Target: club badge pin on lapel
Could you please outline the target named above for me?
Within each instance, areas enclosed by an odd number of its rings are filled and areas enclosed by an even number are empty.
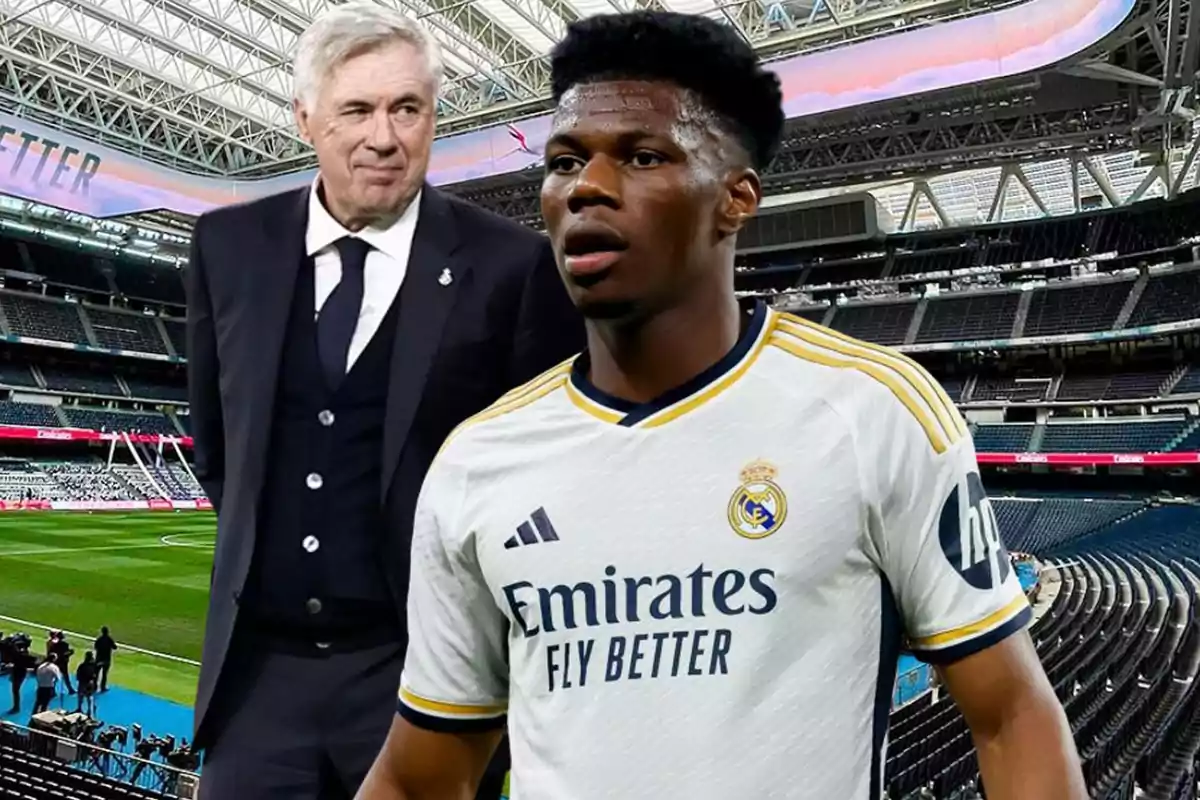
[[[443,286],[448,286],[453,282],[453,277],[449,269],[444,268],[438,280],[439,284]]]

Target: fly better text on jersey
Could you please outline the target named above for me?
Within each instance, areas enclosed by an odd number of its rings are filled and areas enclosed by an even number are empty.
[[[509,618],[524,638],[541,638],[548,691],[557,691],[616,681],[727,674],[734,637],[731,628],[666,624],[675,621],[769,615],[778,605],[774,570],[763,568],[750,570],[709,568],[702,564],[686,573],[618,577],[618,568],[608,565],[601,580],[538,586],[529,581],[517,581],[502,587]],[[599,634],[579,638],[568,635],[576,631]]]

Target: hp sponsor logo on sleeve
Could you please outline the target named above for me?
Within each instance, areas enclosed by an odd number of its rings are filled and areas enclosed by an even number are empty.
[[[939,522],[939,537],[942,551],[955,571],[970,585],[979,590],[992,590],[1003,584],[1012,570],[1007,551],[1003,544],[994,511],[977,472],[967,475],[965,498],[961,484],[954,489],[942,509]]]

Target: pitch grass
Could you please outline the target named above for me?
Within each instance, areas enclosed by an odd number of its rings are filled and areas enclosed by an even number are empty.
[[[16,512],[0,515],[0,615],[89,635],[86,640],[70,636],[78,653],[88,648],[102,625],[107,625],[118,642],[199,662],[215,537],[215,515],[203,512],[88,513],[84,512]],[[194,701],[199,667],[122,649],[115,655],[111,683],[190,706]],[[43,646],[45,631],[30,629],[38,650]],[[0,631],[7,633],[23,627],[0,619]],[[190,546],[169,546],[162,538]]]

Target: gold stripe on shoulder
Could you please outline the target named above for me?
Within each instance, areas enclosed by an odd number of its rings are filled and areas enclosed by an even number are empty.
[[[831,368],[856,370],[871,377],[889,389],[893,394],[908,410],[924,430],[935,452],[939,454],[946,452],[948,445],[942,426],[919,404],[914,400],[910,391],[906,391],[896,374],[873,361],[840,359],[830,355],[822,349],[809,349],[790,334],[777,333],[770,339],[770,344],[800,359]]]
[[[790,314],[784,314],[786,321],[803,328],[810,330],[855,347],[863,349],[902,363],[909,368],[909,381],[915,384],[915,388],[923,385],[930,390],[940,403],[944,411],[954,423],[954,427],[958,430],[958,437],[968,434],[968,429],[957,408],[938,381],[932,378],[922,366],[908,356],[894,349],[856,339],[832,329]],[[922,395],[936,410],[936,405],[922,391]]]
[[[507,402],[527,392],[538,388],[543,382],[551,379],[565,372],[569,372],[577,355],[572,357],[547,370],[531,380],[508,391],[495,401],[492,406]]]
[[[534,402],[552,393],[567,383],[569,375],[568,371],[561,371],[546,378],[531,389],[515,396],[507,402],[499,401],[483,411],[466,419],[451,431],[439,449],[438,456],[445,449],[454,437],[467,428],[479,423],[508,414]]]
[[[968,433],[965,422],[938,382],[931,377],[924,368],[911,359],[892,349],[861,341],[824,327],[789,315],[778,328],[814,346],[831,350],[842,355],[871,361],[898,374],[921,398],[929,407],[943,428],[952,444]]]

